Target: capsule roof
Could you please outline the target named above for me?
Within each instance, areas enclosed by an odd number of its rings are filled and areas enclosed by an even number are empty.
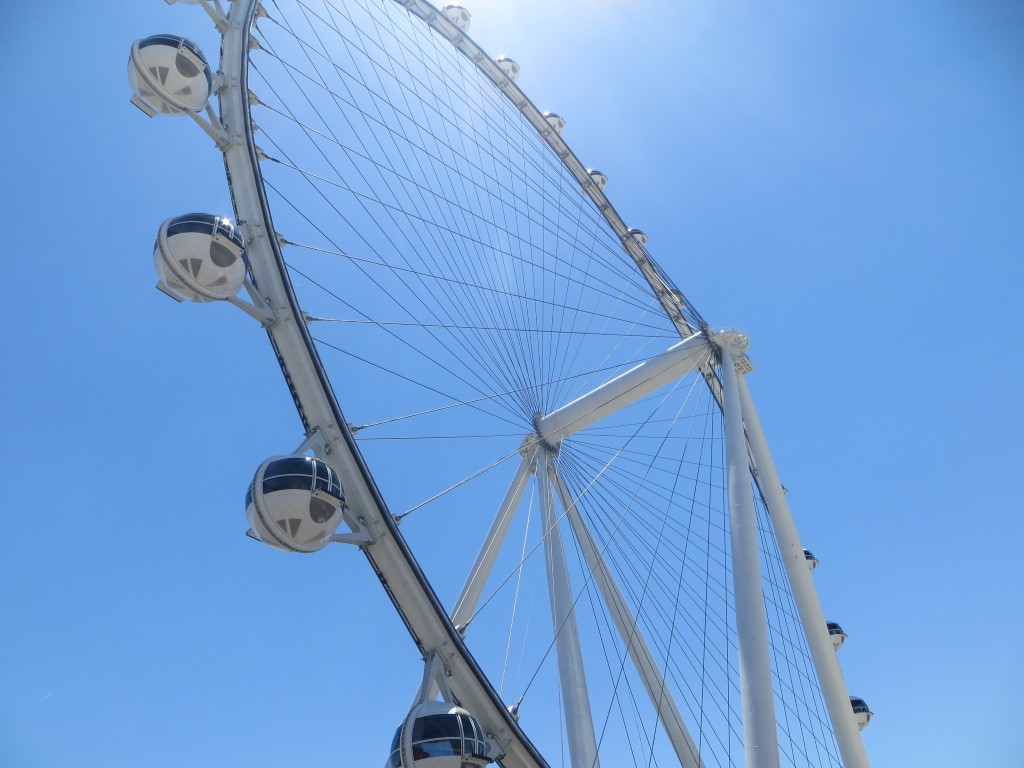
[[[472,768],[488,764],[486,737],[478,722],[467,710],[449,703],[434,700],[421,703],[413,713],[412,747],[415,764],[414,768],[445,767],[450,763],[461,768],[467,764]],[[406,722],[395,731],[386,768],[398,768],[402,766],[401,741]],[[470,759],[466,762],[460,762],[464,756]]]
[[[850,700],[853,711],[858,713],[863,712],[870,712],[870,708],[862,698],[850,696]]]

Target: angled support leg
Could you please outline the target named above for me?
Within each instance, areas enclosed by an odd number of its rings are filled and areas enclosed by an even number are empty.
[[[668,689],[637,622],[595,543],[564,480],[555,465],[550,464],[550,477],[587,563],[624,645],[642,681],[655,710],[683,768],[705,768],[697,748]]]
[[[781,555],[793,593],[836,737],[843,763],[846,768],[868,768],[869,764],[865,749],[853,716],[848,693],[836,654],[827,631],[826,621],[816,592],[792,515],[752,399],[743,376],[738,376],[738,392],[749,444]]]
[[[544,544],[553,623],[556,634],[556,648],[558,669],[566,720],[571,768],[599,768],[597,744],[585,675],[572,592],[562,539],[549,476],[549,454],[543,450],[537,458],[538,486],[540,490],[544,530]]]
[[[520,451],[522,459],[484,542],[452,614],[452,622],[464,635],[466,626],[474,614],[483,589],[490,574],[526,485],[530,474],[533,470],[538,450],[535,439],[526,438]]]

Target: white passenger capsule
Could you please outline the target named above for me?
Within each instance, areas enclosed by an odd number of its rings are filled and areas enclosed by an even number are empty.
[[[206,59],[195,43],[183,37],[171,35],[156,35],[133,42],[128,67],[128,78],[133,91],[132,102],[148,115],[165,114],[173,115],[200,111],[205,108],[212,90],[212,75]]]
[[[803,549],[804,556],[809,569],[812,574],[820,562],[818,560],[811,551],[807,549]]]
[[[193,213],[166,220],[160,227],[154,249],[154,263],[160,279],[159,287],[177,299],[201,302],[227,299],[237,294],[243,284],[246,273],[246,253],[242,236],[228,219],[213,214]]]
[[[477,720],[466,709],[441,701],[427,701],[415,707],[394,735],[389,756],[384,768],[399,768],[403,766],[401,744],[405,729],[411,727],[412,750],[414,763],[410,768],[482,768],[492,761],[488,756],[485,736]]]
[[[837,622],[827,622],[827,628],[834,650],[838,651],[843,645],[848,636]]]
[[[517,80],[520,73],[520,67],[516,61],[504,55],[499,55],[495,61],[500,70],[513,82]]]
[[[246,494],[246,514],[251,530],[259,540],[277,549],[307,553],[317,551],[327,544],[342,520],[341,510],[344,504],[344,494],[337,472],[324,461],[303,455],[272,457],[260,465]]]
[[[608,182],[608,177],[600,171],[595,169],[588,169],[587,172],[591,180],[600,190],[604,190]]]
[[[852,710],[859,730],[863,731],[868,724],[873,714],[864,700],[858,697],[851,696],[850,699]]]
[[[460,31],[465,32],[469,29],[471,20],[471,14],[467,9],[460,5],[451,4],[444,6],[443,13]]]
[[[555,133],[560,135],[564,129],[566,122],[561,116],[556,113],[545,111],[543,115],[546,121]]]
[[[627,233],[630,237],[642,247],[644,247],[648,241],[648,236],[643,231],[634,228],[630,228]]]

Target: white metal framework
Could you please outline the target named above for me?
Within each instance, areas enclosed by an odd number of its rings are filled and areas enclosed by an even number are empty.
[[[513,79],[519,67],[486,55],[467,34],[468,15],[408,0],[235,0],[226,15],[218,3],[201,3],[221,29],[220,116],[203,125],[223,152],[238,225],[245,238],[254,306],[246,309],[265,326],[295,401],[311,449],[337,471],[345,492],[347,530],[333,539],[360,545],[428,664],[417,706],[437,692],[475,717],[503,766],[546,767],[563,743],[574,768],[656,760],[693,768],[715,765],[868,765],[795,527],[745,381],[750,368],[741,334],[714,332],[651,258],[643,233],[628,227],[605,196],[606,176],[588,170],[563,140],[564,118],[538,110]],[[496,511],[463,586],[449,613],[421,559],[468,560],[461,525]],[[542,573],[543,623],[527,609],[531,567]],[[343,413],[334,387],[360,416],[354,428]],[[413,556],[416,521],[434,516]],[[495,630],[498,605],[508,606],[508,626]],[[399,748],[411,760],[411,729]],[[397,424],[412,431],[407,437],[387,434]]]

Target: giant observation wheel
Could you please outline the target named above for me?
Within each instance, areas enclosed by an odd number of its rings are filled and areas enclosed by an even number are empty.
[[[870,715],[862,700],[849,698],[835,655],[844,634],[826,620],[744,377],[752,370],[743,333],[715,331],[650,256],[643,233],[626,225],[604,194],[608,178],[581,162],[562,138],[564,119],[538,109],[517,85],[518,64],[483,52],[468,34],[470,14],[460,6],[437,8],[422,0],[234,0],[198,0],[223,36],[219,72],[188,39],[162,34],[135,42],[128,66],[136,104],[148,114],[189,115],[223,152],[235,219],[191,213],[163,223],[154,253],[162,290],[178,300],[228,300],[263,324],[291,391],[305,435],[259,467],[246,499],[251,535],[278,549],[310,553],[334,541],[362,549],[424,658],[424,677],[390,748],[380,745],[388,765],[433,768],[478,766],[613,765],[868,765],[858,731]]]

